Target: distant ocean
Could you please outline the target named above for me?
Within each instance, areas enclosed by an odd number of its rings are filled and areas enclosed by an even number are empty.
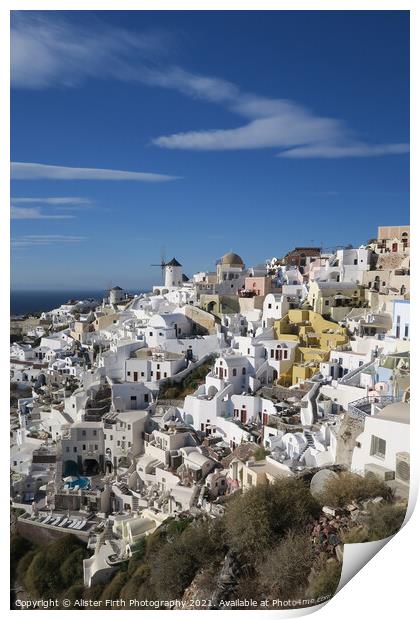
[[[101,300],[106,294],[105,290],[96,290],[91,291],[85,290],[52,291],[16,290],[12,290],[10,297],[11,316],[26,314],[36,312],[48,311],[61,305],[71,299],[78,300],[90,298]]]

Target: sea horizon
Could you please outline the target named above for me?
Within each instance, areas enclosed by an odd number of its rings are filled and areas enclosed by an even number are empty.
[[[42,290],[38,289],[10,289],[10,313],[12,317],[33,313],[50,311],[71,299],[81,300],[80,299],[92,298],[100,300],[105,296],[107,289],[46,289]],[[143,290],[135,291],[131,291],[127,290],[127,292],[137,294],[143,292]]]

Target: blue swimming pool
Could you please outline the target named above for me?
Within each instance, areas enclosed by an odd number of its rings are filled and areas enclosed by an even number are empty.
[[[78,477],[73,479],[73,480],[65,482],[65,488],[74,488],[77,486],[82,489],[85,489],[90,487],[90,480],[88,477],[80,476]]]

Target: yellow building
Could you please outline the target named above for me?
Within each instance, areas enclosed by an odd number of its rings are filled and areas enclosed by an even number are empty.
[[[94,323],[95,330],[99,331],[106,328],[111,325],[117,323],[119,318],[119,313],[115,313],[114,309],[108,308],[103,308],[100,313],[96,313],[96,317]]]
[[[273,484],[276,480],[290,476],[290,470],[282,464],[268,456],[261,461],[251,460],[244,462],[238,459],[234,459],[230,465],[230,471],[232,480],[236,481],[240,489],[246,490],[259,485]]]
[[[329,359],[330,351],[346,344],[349,340],[346,328],[340,326],[336,323],[326,320],[319,314],[311,310],[299,309],[292,309],[281,319],[275,320],[273,326],[275,337],[279,340],[291,340],[300,342],[296,349],[294,362],[288,377],[281,377],[279,382],[286,384],[290,382],[294,385],[311,377],[318,372],[320,363]]]

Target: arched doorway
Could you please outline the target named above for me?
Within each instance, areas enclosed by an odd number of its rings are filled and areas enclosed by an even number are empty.
[[[212,301],[207,304],[207,312],[211,313],[216,312],[217,304],[217,302],[216,301]]]
[[[98,474],[100,470],[98,461],[95,459],[85,459],[83,463],[83,466],[84,474],[89,476]]]
[[[64,462],[64,464],[63,473],[64,477],[71,476],[78,476],[80,472],[79,471],[78,465],[75,461],[69,460],[68,460]]]

